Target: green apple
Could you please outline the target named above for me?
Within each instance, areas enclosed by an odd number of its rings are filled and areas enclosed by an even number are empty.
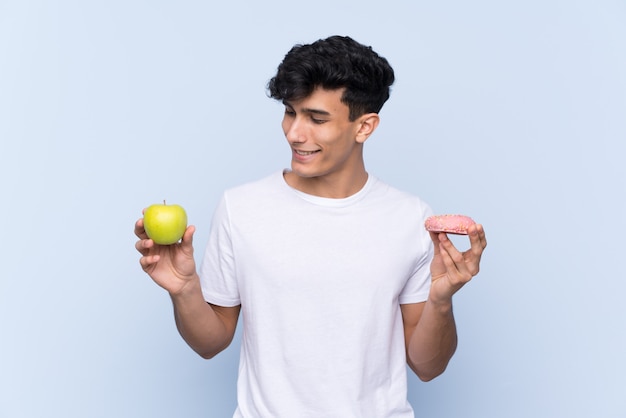
[[[187,215],[184,209],[177,204],[167,205],[164,200],[163,204],[154,204],[148,207],[144,213],[144,228],[147,234],[156,244],[163,245],[168,245],[176,243],[182,238],[187,226]]]

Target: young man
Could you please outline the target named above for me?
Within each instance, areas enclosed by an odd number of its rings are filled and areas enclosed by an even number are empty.
[[[142,268],[172,296],[177,326],[186,343],[204,358],[211,358],[230,345],[241,311],[244,327],[238,384],[238,406],[234,417],[413,417],[413,411],[407,400],[406,363],[425,382],[443,373],[456,348],[457,339],[451,297],[479,271],[479,262],[487,241],[481,224],[469,229],[470,250],[460,254],[444,234],[428,234],[423,223],[432,210],[418,198],[392,188],[366,172],[362,146],[379,124],[379,111],[387,99],[395,76],[387,61],[370,49],[347,37],[334,37],[293,48],[286,56],[269,84],[270,95],[286,105],[282,126],[292,153],[291,168],[258,181],[226,191],[215,213],[207,249],[198,275],[193,256],[193,225],[188,228],[180,244],[160,247],[146,236],[141,218],[135,225]]]

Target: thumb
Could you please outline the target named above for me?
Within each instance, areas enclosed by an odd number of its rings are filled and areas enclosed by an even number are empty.
[[[439,254],[440,250],[440,242],[441,242],[439,237],[441,233],[429,231],[430,236],[432,241],[433,241],[434,247],[434,254]]]
[[[195,226],[191,225],[189,225],[186,229],[183,235],[181,244],[184,246],[192,247],[193,243],[193,236],[195,232]]]

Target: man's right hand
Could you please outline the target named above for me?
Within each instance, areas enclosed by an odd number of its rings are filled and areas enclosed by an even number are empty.
[[[195,226],[188,226],[182,238],[181,242],[169,245],[161,245],[155,244],[153,240],[148,237],[144,228],[143,217],[135,223],[134,233],[139,239],[136,243],[135,247],[142,256],[139,261],[144,271],[160,286],[174,296],[184,290],[185,286],[198,278],[196,271],[195,261],[193,255],[193,235],[195,231]]]

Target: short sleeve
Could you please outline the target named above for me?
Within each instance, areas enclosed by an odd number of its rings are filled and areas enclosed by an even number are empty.
[[[429,294],[431,281],[430,264],[433,254],[433,245],[431,241],[428,246],[428,250],[423,253],[421,258],[416,262],[416,268],[404,287],[399,297],[399,304],[417,303],[426,301]]]
[[[433,213],[431,209],[428,205],[424,204],[423,207],[421,220],[418,226],[419,234],[418,242],[416,246],[418,249],[416,258],[414,268],[410,277],[399,296],[399,304],[419,303],[426,301],[428,297],[430,289],[431,281],[430,265],[434,255],[434,246],[429,234],[423,226],[425,219]]]
[[[206,301],[216,305],[230,307],[240,305],[240,298],[237,281],[236,270],[227,201],[226,195],[224,195],[214,213],[208,241],[200,268],[200,278],[203,296]]]

